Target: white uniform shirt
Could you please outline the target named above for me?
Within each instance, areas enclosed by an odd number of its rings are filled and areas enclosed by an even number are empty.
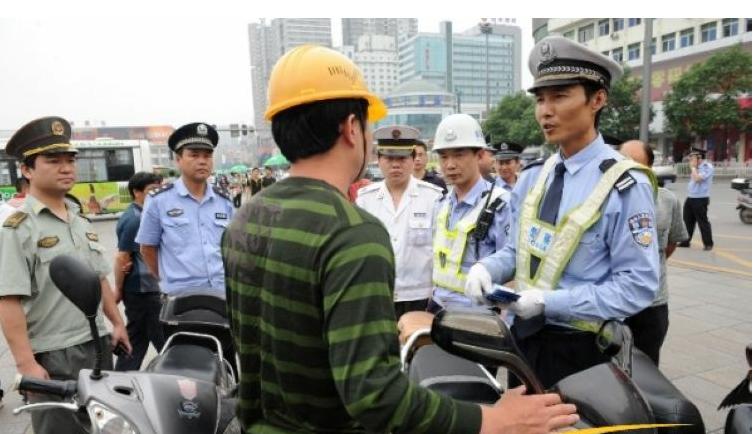
[[[356,204],[379,219],[388,231],[395,256],[396,273],[394,301],[399,302],[426,299],[432,295],[432,271],[433,249],[432,236],[437,202],[442,198],[442,189],[434,185],[411,177],[408,185],[396,210],[392,198],[383,180],[359,189]]]

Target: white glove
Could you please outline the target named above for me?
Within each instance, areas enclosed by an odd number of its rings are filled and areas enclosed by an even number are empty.
[[[543,313],[545,304],[544,301],[544,294],[543,290],[535,289],[531,289],[520,292],[520,297],[516,302],[509,304],[509,310],[513,312],[520,317],[524,319],[527,319]]]
[[[489,293],[492,287],[492,278],[485,266],[480,263],[476,263],[469,269],[466,281],[464,293],[466,297],[474,301],[486,304],[488,303],[484,296]]]

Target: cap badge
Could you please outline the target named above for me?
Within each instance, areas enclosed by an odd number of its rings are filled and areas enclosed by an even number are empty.
[[[205,136],[208,134],[208,130],[206,125],[202,124],[199,124],[197,127],[197,134],[202,135],[200,136]]]
[[[554,49],[549,42],[543,42],[540,47],[540,53],[541,57],[540,59],[540,63],[545,65],[552,62],[556,59],[556,53]]]
[[[445,136],[445,140],[448,141],[453,141],[457,139],[457,134],[452,129],[448,129]]]
[[[398,129],[393,129],[391,133],[393,139],[397,140],[398,139],[401,137],[401,131]]]
[[[64,135],[65,129],[62,123],[61,122],[56,120],[52,122],[51,127],[52,133],[55,135]]]
[[[501,143],[500,148],[500,150],[505,151],[509,149],[507,144],[505,143]]]

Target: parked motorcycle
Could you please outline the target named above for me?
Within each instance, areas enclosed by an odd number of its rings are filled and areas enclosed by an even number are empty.
[[[751,178],[736,178],[731,181],[731,188],[739,191],[737,199],[737,206],[736,208],[739,212],[739,217],[742,222],[749,225],[753,219],[753,212],[751,209]]]
[[[746,346],[746,356],[749,368],[747,375],[742,380],[723,400],[717,409],[719,410],[730,408],[725,424],[725,434],[750,434],[752,429],[751,392],[751,345]]]
[[[602,351],[613,358],[611,362],[600,364],[560,380],[550,391],[558,393],[565,402],[576,404],[581,419],[575,427],[580,429],[615,425],[638,424],[683,424],[679,426],[640,430],[647,433],[653,432],[695,434],[705,433],[705,428],[698,409],[673,386],[646,355],[632,348],[632,337],[627,327],[615,322],[607,322],[597,336],[597,343]],[[482,404],[496,403],[502,390],[484,366],[504,367],[508,369],[508,375],[516,375],[526,387],[528,393],[544,393],[545,389],[526,362],[506,324],[494,312],[481,310],[454,309],[440,312],[435,317],[431,328],[418,331],[409,338],[401,353],[404,369],[413,380],[429,388],[459,399]],[[436,345],[426,345],[416,349],[415,345],[421,335],[428,335]]]
[[[235,416],[235,380],[218,338],[208,333],[178,331],[169,337],[162,351],[143,372],[101,371],[101,348],[97,348],[97,360],[94,369],[81,369],[77,381],[46,380],[23,376],[17,378],[15,388],[21,392],[41,393],[62,397],[62,402],[41,402],[24,405],[15,409],[13,414],[57,408],[88,416],[91,425],[83,427],[92,433],[146,434],[241,433],[240,425]],[[95,344],[99,342],[95,318],[102,297],[99,276],[84,263],[69,256],[62,255],[53,259],[50,265],[50,276],[57,287],[87,317]],[[173,325],[179,325],[181,321],[218,328],[227,327],[224,302],[213,297],[200,295],[168,301],[162,315],[171,318]]]

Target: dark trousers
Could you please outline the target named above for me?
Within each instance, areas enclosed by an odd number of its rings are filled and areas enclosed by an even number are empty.
[[[713,246],[712,232],[710,223],[707,216],[709,202],[709,198],[687,198],[684,204],[683,211],[683,217],[688,234],[688,244],[692,239],[696,222],[699,228],[704,246],[709,247]]]
[[[127,320],[127,331],[132,347],[132,354],[118,357],[115,367],[116,371],[138,371],[140,368],[149,346],[150,342],[159,353],[165,342],[165,338],[162,325],[159,321],[161,306],[160,293],[146,293],[140,294],[124,293],[123,301]]]
[[[625,320],[625,324],[629,326],[633,335],[634,345],[652,359],[657,366],[659,365],[660,351],[668,330],[669,323],[668,308],[667,304],[656,306],[652,306]]]
[[[94,368],[96,356],[94,341],[89,341],[85,343],[57,350],[35,354],[35,359],[48,373],[52,380],[77,380],[80,369],[90,369]],[[90,426],[87,416],[80,417],[72,412],[61,409],[52,409],[41,411],[33,411],[31,415],[33,430],[35,434],[56,434],[60,433],[73,434],[85,434],[89,432],[81,426]],[[110,335],[100,338],[103,352],[103,370],[112,370],[112,355],[110,347]],[[29,394],[29,402],[61,401],[62,399],[53,395],[39,394]]]
[[[429,299],[423,299],[417,300],[398,302],[394,302],[394,306],[396,317],[399,320],[402,315],[408,312],[413,311],[426,311]]]
[[[528,363],[546,390],[563,378],[601,363],[607,362],[610,358],[602,354],[598,349],[595,342],[595,334],[587,332],[573,331],[558,327],[548,325],[536,333],[516,342]],[[512,388],[523,383],[511,372],[508,376],[508,386]]]
[[[233,203],[235,208],[239,208],[241,205],[242,193],[237,193],[233,198]]]

